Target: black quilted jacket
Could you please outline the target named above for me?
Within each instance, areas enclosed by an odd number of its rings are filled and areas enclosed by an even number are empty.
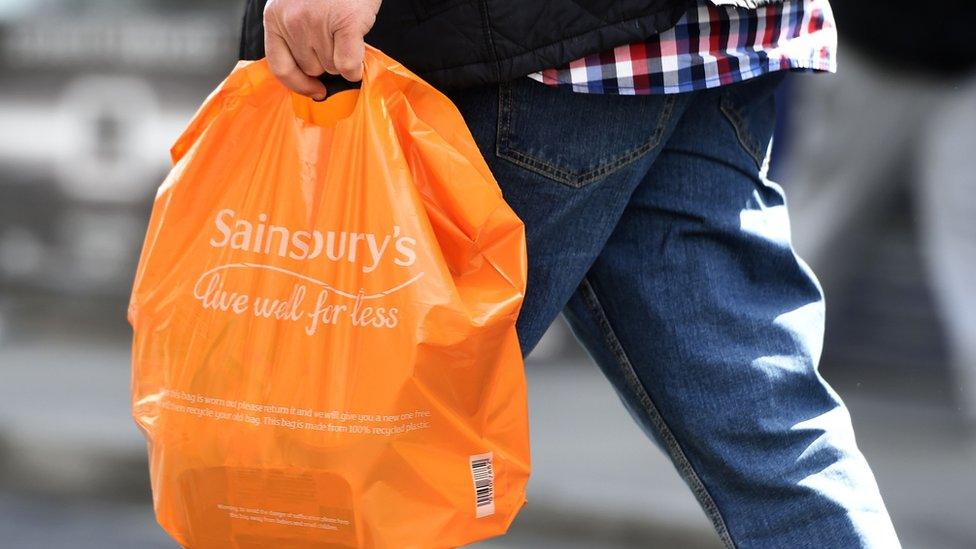
[[[458,88],[510,80],[538,70],[559,65],[586,55],[644,39],[673,25],[696,0],[384,0],[367,42],[379,48],[434,85],[443,89]],[[241,43],[241,59],[258,59],[264,56],[262,16],[266,0],[248,0]],[[718,3],[752,7],[778,0],[719,0]]]

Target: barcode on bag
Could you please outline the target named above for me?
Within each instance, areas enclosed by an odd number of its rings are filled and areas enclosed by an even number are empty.
[[[494,491],[494,474],[492,462],[493,457],[493,453],[488,453],[470,456],[470,465],[475,493],[476,517],[481,518],[495,514]]]

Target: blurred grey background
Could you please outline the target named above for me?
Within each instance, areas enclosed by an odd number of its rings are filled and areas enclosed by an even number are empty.
[[[241,2],[227,0],[0,0],[0,546],[22,548],[173,548],[152,517],[143,442],[128,413],[129,330],[123,315],[154,191],[168,169],[168,147],[208,93],[235,63]],[[976,547],[976,333],[976,83],[972,56],[957,47],[947,56],[952,40],[972,42],[972,10],[937,28],[946,41],[925,39],[937,64],[928,63],[912,37],[900,37],[917,59],[872,49],[881,26],[864,19],[878,12],[878,2],[835,2],[842,36],[839,76],[791,75],[780,95],[781,117],[771,171],[790,196],[796,246],[818,272],[828,294],[827,342],[821,370],[851,406],[861,446],[872,463],[905,547],[959,549]],[[482,548],[720,547],[704,516],[666,458],[634,426],[609,387],[559,321],[527,363],[535,466],[527,507],[508,536]]]

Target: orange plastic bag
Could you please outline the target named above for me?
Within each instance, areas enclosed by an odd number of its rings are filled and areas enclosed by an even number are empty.
[[[525,383],[515,325],[525,286],[524,227],[505,202],[458,111],[448,99],[384,54],[369,48],[362,90],[343,91],[320,104],[290,93],[273,78],[265,62],[241,63],[210,97],[172,150],[175,166],[157,194],[131,298],[129,318],[134,330],[132,412],[148,441],[154,505],[159,524],[183,546],[194,548],[451,548],[504,533],[522,505],[530,468]]]

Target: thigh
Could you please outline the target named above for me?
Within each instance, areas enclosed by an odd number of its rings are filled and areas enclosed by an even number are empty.
[[[956,81],[952,92],[942,90],[941,105],[932,112],[922,135],[917,179],[914,186],[919,216],[919,229],[931,284],[945,328],[952,364],[956,369],[958,384],[957,400],[961,403],[964,417],[976,422],[976,304],[976,288],[973,284],[973,267],[976,263],[976,200],[974,194],[976,167],[976,157],[971,153],[973,128],[976,128],[976,77],[970,77],[968,81]]]
[[[517,327],[524,355],[529,353],[554,318],[558,315],[603,246],[617,222],[629,198],[660,149],[660,144],[673,126],[679,100],[665,97],[633,97],[579,94],[549,87],[526,78],[498,86],[454,92],[450,95],[467,122],[506,199],[525,224],[528,253],[528,287]]]
[[[774,120],[771,94],[777,80],[767,77],[719,90],[698,94],[623,212],[621,219],[569,305],[567,315],[575,331],[603,368],[635,418],[666,448],[728,545],[746,547],[893,547],[896,542],[871,472],[855,445],[847,409],[816,371],[822,343],[824,313],[822,294],[812,272],[792,251],[785,203],[781,190],[763,177],[762,167]]]

